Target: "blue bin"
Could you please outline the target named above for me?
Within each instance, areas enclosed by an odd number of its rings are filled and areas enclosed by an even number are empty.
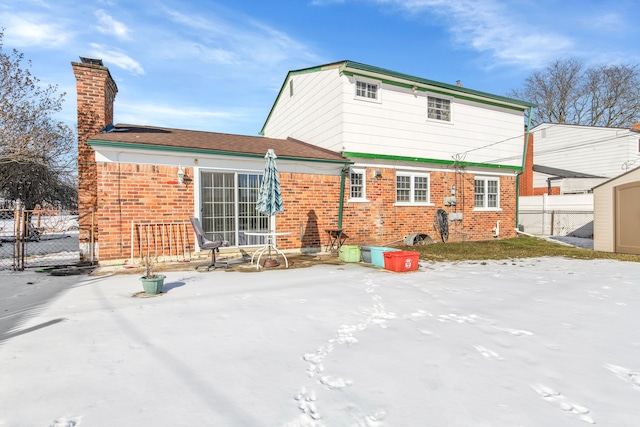
[[[371,262],[374,265],[383,268],[385,267],[384,256],[384,252],[392,252],[399,251],[399,249],[387,247],[373,246],[369,246]]]

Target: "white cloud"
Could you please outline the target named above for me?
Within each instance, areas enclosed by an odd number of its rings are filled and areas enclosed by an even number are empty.
[[[136,61],[124,53],[118,50],[112,49],[104,45],[93,43],[90,45],[93,50],[92,55],[103,60],[109,66],[113,65],[137,75],[141,75],[145,74],[143,67]]]
[[[183,32],[188,33],[191,41],[183,41],[175,37],[170,44],[181,44],[182,48],[172,51],[181,55],[190,54],[196,52],[203,61],[237,65],[242,64],[249,68],[271,67],[280,63],[303,58],[305,63],[317,61],[317,57],[302,43],[297,41],[265,24],[247,16],[230,13],[203,16],[199,15],[190,15],[174,10],[166,9],[165,13],[173,23],[177,25],[176,34]]]
[[[127,39],[129,31],[127,27],[122,23],[116,20],[101,8],[94,13],[98,20],[98,24],[95,28],[100,32],[104,34],[112,34],[121,39]]]
[[[39,14],[17,14],[13,12],[7,12],[0,15],[0,21],[5,29],[4,34],[4,40],[5,44],[16,48],[32,46],[45,47],[55,47],[65,45],[72,36],[72,33],[66,31],[63,26],[56,22],[52,22],[51,19]]]
[[[439,17],[438,23],[444,24],[453,36],[453,40],[458,47],[467,48],[490,54],[492,65],[514,65],[535,69],[575,47],[573,40],[557,31],[531,22],[526,10],[521,10],[518,3],[511,3],[494,0],[371,0],[378,4],[397,6],[415,19],[427,14]]]

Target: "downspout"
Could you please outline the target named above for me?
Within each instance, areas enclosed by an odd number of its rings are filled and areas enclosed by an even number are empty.
[[[522,159],[522,166],[520,171],[516,175],[516,220],[515,229],[518,230],[519,220],[519,182],[520,176],[525,172],[526,159],[527,151],[529,143],[529,138],[531,122],[533,106],[528,109],[527,125],[526,126],[524,147]]]
[[[339,207],[338,216],[338,223],[337,227],[338,229],[342,229],[343,206],[344,193],[345,185],[345,178],[346,172],[349,168],[345,165],[341,170],[340,191]]]

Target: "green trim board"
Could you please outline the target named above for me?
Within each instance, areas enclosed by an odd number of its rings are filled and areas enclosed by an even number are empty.
[[[437,159],[421,158],[417,157],[390,155],[354,152],[342,152],[342,155],[348,158],[375,159],[382,160],[401,161],[447,165],[455,165],[465,167],[478,167],[500,169],[518,171],[522,170],[521,166],[502,165],[485,163],[460,161]]]
[[[264,154],[245,153],[228,151],[210,150],[194,148],[166,146],[146,144],[92,140],[88,140],[89,146],[116,148],[138,149],[180,153],[208,154],[215,155],[264,159]],[[325,163],[341,165],[350,165],[354,163],[347,160],[316,159],[282,155],[278,155],[278,159],[316,163]]]

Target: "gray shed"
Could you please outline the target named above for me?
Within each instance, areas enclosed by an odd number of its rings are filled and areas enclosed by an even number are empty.
[[[640,166],[609,180],[593,188],[594,200],[594,250],[608,252],[640,254]]]

